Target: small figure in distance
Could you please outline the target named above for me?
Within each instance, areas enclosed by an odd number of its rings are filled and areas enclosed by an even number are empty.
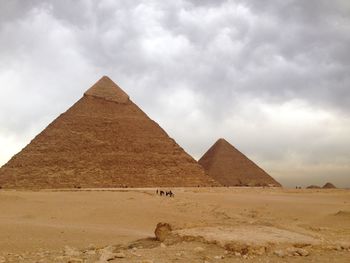
[[[159,193],[158,188],[156,191],[157,196]]]

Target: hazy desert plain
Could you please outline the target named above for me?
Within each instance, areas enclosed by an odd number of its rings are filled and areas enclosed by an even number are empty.
[[[338,189],[304,189],[215,187],[213,188],[176,188],[170,189],[176,194],[173,198],[156,195],[156,189],[95,189],[27,191],[13,190],[0,190],[0,262],[152,262],[156,263],[173,262],[304,262],[350,262],[350,191]],[[163,232],[165,239],[161,242],[155,238],[154,229],[159,222],[169,223],[172,228],[170,233]]]

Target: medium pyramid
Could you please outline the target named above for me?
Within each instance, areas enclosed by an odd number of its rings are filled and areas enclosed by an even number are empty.
[[[199,162],[210,176],[224,186],[281,186],[280,184],[248,158],[224,139],[219,139],[202,157]]]
[[[153,121],[129,99],[129,96],[108,77],[103,77],[85,93],[84,96],[67,111],[61,115],[37,136],[21,151],[0,169],[0,185],[4,188],[61,188],[84,187],[88,188],[103,187],[145,187],[168,186],[204,186],[219,185],[206,174],[200,165],[179,146],[157,123]]]

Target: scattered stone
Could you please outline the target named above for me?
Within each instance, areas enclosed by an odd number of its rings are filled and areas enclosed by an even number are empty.
[[[342,251],[342,247],[339,245],[337,245],[336,248],[337,251]]]
[[[298,256],[297,249],[298,248],[290,247],[286,249],[286,254],[289,256]]]
[[[84,262],[83,259],[77,258],[70,258],[68,261],[68,263],[80,263]]]
[[[132,253],[134,256],[141,257],[142,255],[136,253]]]
[[[309,254],[310,253],[306,250],[301,248],[289,247],[291,248],[287,248],[286,251],[289,256],[308,256]]]
[[[323,247],[327,250],[336,250],[336,247],[331,245],[330,245]]]
[[[6,258],[2,256],[0,256],[0,263],[5,263],[6,262]]]
[[[253,250],[253,254],[258,255],[260,256],[265,254],[266,252],[266,247],[258,247],[260,248],[255,248],[257,249]]]
[[[204,248],[202,247],[198,247],[194,248],[194,251],[199,253],[200,252],[204,252]]]
[[[114,246],[111,245],[107,246],[100,250],[101,253],[107,252],[111,252],[114,253],[116,249],[116,247]]]
[[[243,244],[234,242],[232,242],[225,245],[225,249],[234,252],[238,252],[242,255],[245,255],[249,253],[250,248],[247,244]]]
[[[343,242],[341,243],[340,244],[340,245],[343,250],[350,249],[350,243],[347,243]]]
[[[239,252],[234,252],[234,255],[238,257],[242,256],[241,255],[241,253]]]
[[[294,243],[293,246],[297,248],[302,248],[312,245],[309,243]]]
[[[207,261],[211,259],[209,256],[205,255],[206,256],[202,256],[202,260],[207,260]]]
[[[162,248],[166,248],[167,246],[163,243],[161,243],[160,246]]]
[[[162,242],[169,236],[172,230],[171,225],[167,223],[163,223],[161,222],[157,224],[155,231],[155,235],[157,239],[158,240]]]
[[[64,250],[64,254],[67,256],[79,256],[80,254],[80,253],[77,249],[67,246],[65,246]]]
[[[180,252],[175,253],[175,256],[180,257],[184,256],[186,254],[182,251]]]
[[[96,251],[94,250],[89,250],[85,252],[87,255],[95,255],[96,253]]]
[[[153,260],[141,260],[140,263],[154,263]]]
[[[301,251],[305,251],[307,252],[306,250],[298,248],[294,248],[294,247],[292,248],[287,248],[287,251],[290,252],[290,255],[295,256],[301,256],[301,253],[306,253]]]
[[[276,250],[275,249],[274,254],[280,257],[285,257],[286,255],[286,253],[282,250]]]
[[[39,252],[35,254],[39,257],[45,257],[46,256],[45,252]]]
[[[15,255],[16,259],[19,260],[23,260],[24,258],[20,255]]]
[[[87,248],[87,250],[96,250],[97,249],[95,245],[91,244],[89,244]]]
[[[299,249],[298,247],[297,252],[300,256],[304,256],[304,257],[309,255],[309,252],[307,250],[300,248]]]
[[[115,253],[115,258],[125,258],[126,257],[124,253],[122,252],[117,252],[119,253]]]
[[[100,257],[99,260],[99,262],[107,262],[116,258],[116,253],[115,253],[108,251],[103,251],[103,252]]]

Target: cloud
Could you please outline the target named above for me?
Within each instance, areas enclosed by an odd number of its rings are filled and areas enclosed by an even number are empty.
[[[217,138],[224,137],[246,153],[282,182],[292,185],[300,182],[302,176],[318,184],[326,179],[348,187],[349,162],[350,98],[350,52],[350,6],[347,1],[263,1],[178,1],[172,2],[156,1],[50,1],[29,0],[0,2],[0,85],[2,93],[0,97],[0,138],[1,146],[0,162],[4,163],[58,115],[70,106],[102,75],[108,75],[127,91],[133,100],[139,105],[190,153],[199,158]]]

